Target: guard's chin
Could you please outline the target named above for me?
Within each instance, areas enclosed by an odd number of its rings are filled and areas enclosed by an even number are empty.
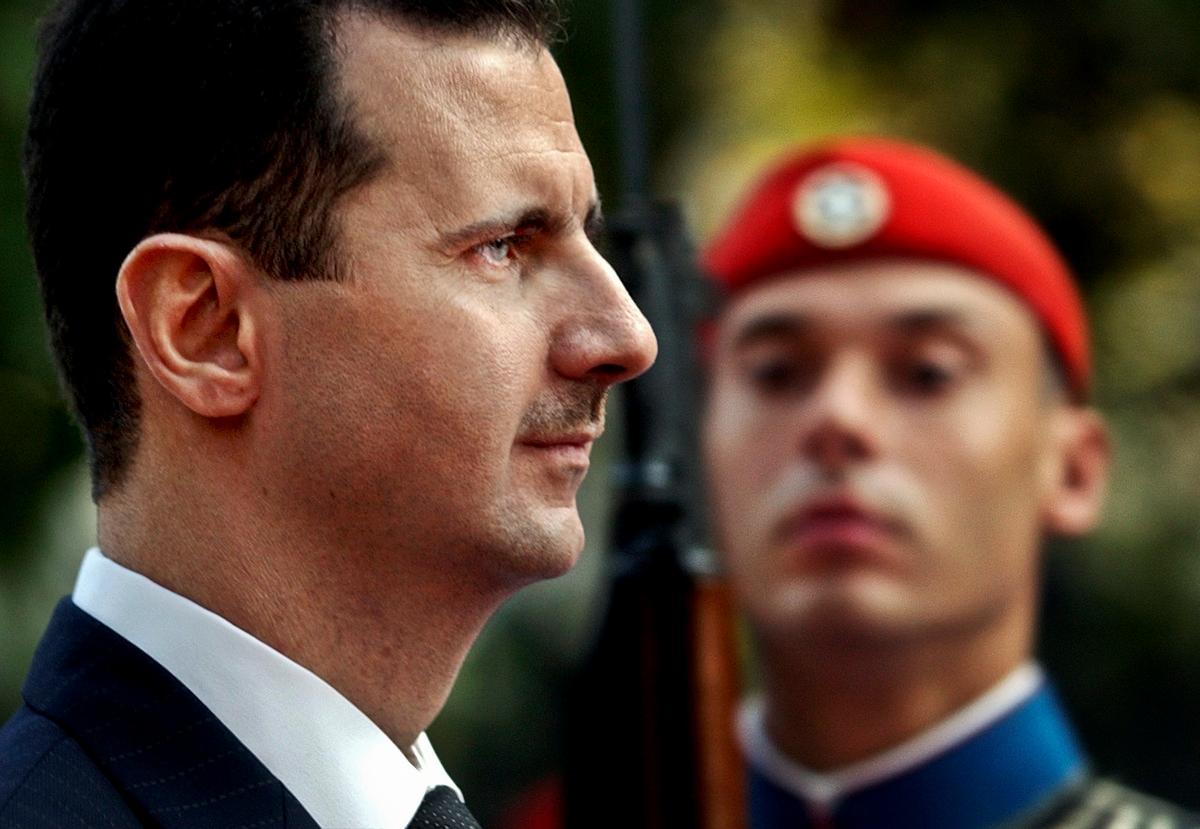
[[[768,587],[745,599],[751,610],[750,615],[763,628],[813,641],[824,640],[836,641],[887,640],[896,635],[896,629],[902,627],[906,616],[905,595],[890,579],[871,573],[860,572],[827,579],[797,579]]]

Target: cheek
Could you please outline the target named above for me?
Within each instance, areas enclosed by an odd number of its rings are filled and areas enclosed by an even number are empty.
[[[906,444],[907,464],[924,484],[927,511],[925,528],[946,567],[950,558],[972,568],[990,561],[994,567],[1030,558],[1030,548],[1037,546],[1037,460],[1038,444],[1034,423],[995,406],[986,417],[957,418],[934,427],[913,428],[908,432],[914,438]]]
[[[715,390],[709,403],[703,434],[710,501],[714,511],[714,529],[733,569],[744,569],[766,546],[770,518],[766,510],[770,488],[789,459],[786,447],[782,445],[784,430],[781,424],[768,422],[743,395]]]
[[[710,474],[726,479],[735,479],[741,488],[758,489],[765,485],[774,468],[782,464],[787,454],[788,417],[786,413],[770,408],[731,381],[719,380],[714,385],[707,404],[703,428],[703,435]]]
[[[460,467],[476,462],[484,468],[506,456],[517,427],[536,390],[536,381],[544,367],[528,343],[522,341],[519,320],[503,327],[487,312],[451,317],[426,328],[400,352],[390,403],[404,421],[400,427],[419,437],[423,453],[434,456],[433,462]],[[477,451],[463,451],[468,446]]]
[[[304,332],[306,347],[292,357],[294,411],[306,412],[305,430],[319,427],[337,456],[328,460],[334,464],[356,461],[367,471],[373,469],[383,477],[402,477],[407,469],[417,468],[427,478],[490,475],[520,418],[530,372],[521,373],[521,359],[532,359],[513,344],[515,326],[501,327],[487,311],[473,312],[449,305],[437,313],[385,313],[382,306],[351,320],[339,320],[336,329],[313,337]],[[307,331],[321,331],[319,322]]]

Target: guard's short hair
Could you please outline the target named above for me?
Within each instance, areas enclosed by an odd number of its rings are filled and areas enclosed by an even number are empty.
[[[284,280],[339,279],[338,237],[333,212],[340,196],[369,180],[383,165],[382,153],[358,129],[336,87],[336,18],[344,12],[361,11],[437,33],[461,33],[544,46],[555,39],[561,27],[555,0],[61,0],[43,22],[25,152],[27,217],[53,349],[63,381],[88,442],[94,498],[98,499],[121,482],[137,446],[140,411],[129,336],[115,299],[115,278],[127,253],[154,232],[219,232],[233,239],[271,276]]]

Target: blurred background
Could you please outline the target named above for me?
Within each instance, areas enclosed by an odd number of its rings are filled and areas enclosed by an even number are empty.
[[[1200,809],[1200,325],[1200,4],[1179,0],[944,2],[896,0],[646,0],[654,189],[682,201],[698,240],[713,229],[761,166],[794,143],[847,132],[888,134],[928,143],[983,173],[1025,204],[1061,246],[1085,289],[1095,329],[1100,404],[1115,428],[1118,462],[1106,523],[1091,539],[1049,550],[1041,651],[1101,772]],[[80,439],[64,408],[45,344],[36,285],[24,237],[19,155],[33,54],[33,31],[44,0],[0,0],[0,541],[0,720],[16,708],[21,680],[55,599],[69,591],[82,552],[93,540],[94,526]],[[580,496],[590,543],[580,566],[568,577],[526,590],[503,608],[484,633],[431,736],[485,825],[514,793],[559,763],[562,687],[583,654],[602,603],[608,515],[607,474],[621,437],[611,430]],[[566,42],[556,50],[572,93],[579,127],[610,209],[618,202],[611,11],[607,0],[573,0]]]

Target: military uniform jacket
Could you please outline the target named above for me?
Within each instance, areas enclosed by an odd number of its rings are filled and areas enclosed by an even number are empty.
[[[849,787],[821,801],[803,797],[816,791],[810,782],[805,788],[759,752],[750,749],[749,793],[752,829],[1200,829],[1200,820],[1171,805],[1094,776],[1052,688],[1031,667],[1025,693],[998,718],[917,763]]]

